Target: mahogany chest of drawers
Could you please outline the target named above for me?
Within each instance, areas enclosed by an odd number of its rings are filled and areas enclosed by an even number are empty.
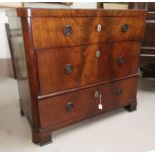
[[[136,110],[137,102],[136,98],[138,78],[139,56],[140,47],[143,36],[145,25],[145,12],[141,10],[76,10],[42,9],[29,9],[19,9],[8,12],[13,48],[15,56],[20,102],[21,114],[26,115],[30,123],[32,130],[32,138],[33,142],[42,145],[51,142],[51,132],[55,130],[75,123],[90,117],[105,113],[116,108],[123,107],[130,111]]]

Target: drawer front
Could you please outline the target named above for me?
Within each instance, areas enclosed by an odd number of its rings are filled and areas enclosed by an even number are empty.
[[[97,82],[109,80],[111,74],[111,70],[109,68],[110,53],[109,49],[107,45],[103,45],[98,45],[84,46],[65,48],[59,48],[51,50],[42,50],[37,52],[38,62],[39,79],[40,83],[40,94],[43,95],[53,93],[55,92],[73,88],[83,86],[89,84],[95,83]]]
[[[114,108],[117,106],[123,106],[127,105],[130,101],[132,101],[136,99],[137,87],[137,77],[136,77],[116,82],[115,82],[96,87],[94,87],[74,92],[69,93],[62,95],[53,97],[48,99],[40,100],[39,103],[39,109],[41,125],[42,128],[46,128],[52,125],[57,125],[60,123],[64,123],[68,121],[72,122],[76,122],[77,119],[83,119],[87,117],[101,113]],[[103,109],[98,105],[101,104]]]
[[[91,44],[101,43],[113,40],[114,41],[138,40],[142,39],[143,35],[144,27],[144,17],[89,17],[81,17],[69,18],[71,17],[65,18],[50,18],[46,17],[48,18],[33,18],[32,21],[32,29],[34,44],[34,48],[37,49],[43,49],[57,47],[64,47],[80,45]]]
[[[106,81],[131,75],[138,73],[139,56],[139,52],[140,46],[139,42],[124,42],[122,43],[117,43],[112,46],[99,44],[97,45],[84,46],[65,48],[59,48],[51,50],[42,50],[37,52],[38,62],[38,69],[40,85],[40,95],[44,95],[56,92],[83,86],[90,84],[94,84],[94,83]]]
[[[112,68],[111,66],[112,73],[112,77],[114,78],[118,78],[127,76],[135,74],[139,73],[138,72],[139,63],[140,53],[140,42],[136,42],[130,41],[132,42],[115,43],[113,46],[112,54],[111,57],[111,61],[110,61]]]
[[[51,125],[56,125],[58,124],[66,121],[75,119],[79,117],[84,117],[90,115],[96,111],[97,111],[97,98],[95,98],[95,93],[97,90],[97,88],[92,88],[84,90],[83,90],[70,93],[63,95],[58,96],[43,100],[39,101],[39,106],[41,126],[43,128],[47,127]]]

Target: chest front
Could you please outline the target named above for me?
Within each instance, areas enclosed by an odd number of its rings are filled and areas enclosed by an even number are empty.
[[[27,106],[23,106],[28,104],[23,95],[20,96],[22,103],[22,107],[30,107],[23,111],[31,115],[31,124],[36,128],[32,130],[33,134],[33,142],[43,144],[51,141],[50,132],[63,127],[71,125],[80,121],[106,112],[117,108],[124,107],[130,111],[136,110],[137,100],[136,98],[137,94],[138,79],[139,57],[140,48],[143,37],[145,26],[145,11],[127,10],[70,10],[34,9],[18,9],[18,14],[21,18],[22,29],[23,33],[24,53],[26,57],[26,70],[28,74],[27,79],[29,83],[30,96],[31,103]],[[20,91],[23,91],[24,87],[21,83],[21,79],[18,79],[20,87],[19,86]]]

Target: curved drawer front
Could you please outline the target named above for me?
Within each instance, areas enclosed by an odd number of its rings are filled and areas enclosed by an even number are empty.
[[[83,119],[87,117],[101,113],[119,106],[124,105],[124,106],[129,104],[129,102],[133,101],[136,99],[137,77],[136,77],[128,79],[117,82],[114,82],[103,85],[96,87],[89,88],[82,90],[65,94],[42,100],[39,101],[39,109],[41,125],[42,128],[46,128],[50,126],[56,126],[62,123],[68,123],[68,121],[71,123],[75,122],[78,120]]]
[[[143,36],[142,37],[143,33],[145,24],[144,23],[144,17],[81,17],[69,18],[71,17],[65,18],[50,18],[46,17],[48,18],[32,18],[32,29],[34,44],[34,48],[37,49],[43,49],[57,47],[64,47],[81,45],[92,44],[101,43],[109,41],[118,41],[137,40],[141,40]]]
[[[59,48],[51,50],[42,50],[37,52],[38,62],[39,79],[40,85],[40,93],[41,95],[53,93],[55,92],[82,86],[98,82],[109,80],[111,74],[111,70],[109,68],[110,53],[109,49],[107,45],[92,45],[90,46],[84,46],[65,48]]]

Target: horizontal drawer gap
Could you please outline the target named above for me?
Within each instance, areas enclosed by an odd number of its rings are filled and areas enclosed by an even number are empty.
[[[127,42],[141,42],[141,40],[132,40],[118,41],[114,42],[116,41],[110,41],[110,40],[106,42],[93,43],[89,44],[91,43],[87,44],[83,44],[75,45],[70,46],[72,45],[68,46],[63,46],[59,47],[61,46],[57,47],[45,48],[33,48],[38,51],[47,50],[53,49],[64,48],[74,47],[87,46],[92,45],[105,44],[110,43],[108,44],[114,43],[112,44]]]

